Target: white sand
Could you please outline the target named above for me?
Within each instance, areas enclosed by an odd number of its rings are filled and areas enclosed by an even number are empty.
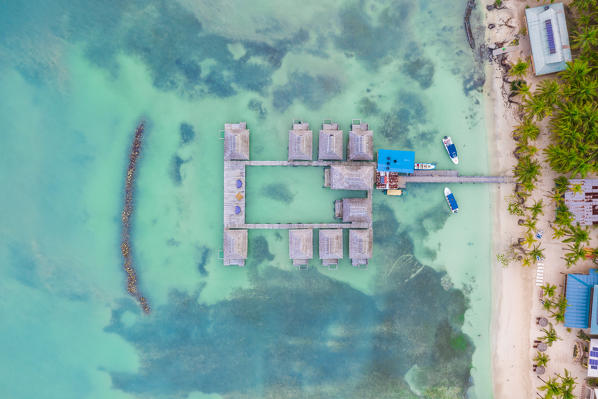
[[[494,399],[534,398],[539,386],[544,385],[531,369],[536,352],[533,348],[533,341],[543,334],[535,323],[536,317],[548,317],[539,300],[540,289],[535,285],[536,266],[522,267],[517,261],[503,268],[495,259],[496,254],[505,253],[510,244],[524,235],[524,229],[517,224],[517,217],[507,214],[505,198],[513,194],[513,187],[505,185],[495,189],[496,197],[494,228],[492,331],[492,355],[494,390]],[[487,121],[491,136],[489,143],[492,160],[492,172],[496,174],[511,174],[516,161],[512,154],[515,144],[512,135],[513,127],[519,123],[517,106],[509,104],[506,100],[501,68],[495,63],[488,66],[485,93],[487,97]],[[532,197],[528,201],[528,205],[542,198],[544,202],[544,214],[539,217],[538,228],[545,232],[541,245],[545,252],[544,281],[558,286],[557,294],[564,293],[564,274],[568,271],[585,273],[593,264],[587,260],[568,270],[563,259],[562,242],[553,239],[550,223],[554,218],[554,206],[548,196],[553,188],[553,180],[555,176],[546,163],[542,169],[542,176]],[[566,368],[579,379],[575,394],[581,397],[581,387],[587,371],[579,364],[573,362],[572,353],[577,329],[568,332],[566,328],[553,322],[559,336],[563,338],[548,349],[549,361],[544,379],[554,373],[561,373]],[[505,1],[506,9],[487,12],[486,23],[495,23],[498,27],[487,31],[486,43],[510,41],[524,24],[524,10],[526,5],[533,7],[540,4],[530,1]],[[527,58],[530,53],[528,37],[521,38],[518,50],[509,54],[509,61],[514,64],[519,58]],[[539,158],[543,160],[542,150],[549,144],[545,123],[541,128],[541,134],[536,144],[539,149]],[[541,80],[530,71],[526,79],[533,87]],[[598,241],[594,230],[593,245]],[[492,3],[488,0],[483,6]]]

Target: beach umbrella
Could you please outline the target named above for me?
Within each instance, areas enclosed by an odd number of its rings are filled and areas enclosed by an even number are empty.
[[[242,186],[242,182],[239,178],[236,182],[236,188],[241,188]]]
[[[235,214],[237,214],[237,215],[241,213],[241,208],[239,206],[235,206]]]

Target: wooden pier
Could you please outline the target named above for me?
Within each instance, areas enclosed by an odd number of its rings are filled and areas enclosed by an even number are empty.
[[[398,184],[400,188],[405,188],[407,183],[516,183],[515,177],[509,176],[460,176],[456,170],[431,170],[429,171],[416,171],[414,174],[405,176],[399,176]]]

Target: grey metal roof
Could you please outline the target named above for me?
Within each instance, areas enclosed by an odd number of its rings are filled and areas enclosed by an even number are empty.
[[[338,124],[334,123],[335,124],[323,124],[323,128],[319,134],[319,151],[318,160],[343,160],[343,131],[338,129]]]
[[[223,237],[223,253],[224,251],[223,261],[224,265],[236,265],[243,266],[247,257],[247,236],[248,238],[247,230],[231,230],[225,229]]]
[[[369,128],[368,123],[362,123],[358,124],[353,124],[352,129],[349,133],[349,140],[347,150],[347,158],[350,160],[373,160],[373,132]]]
[[[372,208],[371,198],[344,198],[342,201],[342,214],[343,222],[371,222]]]
[[[309,123],[293,123],[293,130],[289,130],[288,156],[288,160],[312,160],[313,156],[313,139],[312,132],[309,128]]]
[[[319,229],[319,255],[320,259],[343,259],[343,236],[342,229]]]
[[[369,190],[373,188],[374,178],[374,169],[373,165],[332,165],[329,172],[331,189],[352,190]]]
[[[526,9],[525,12],[532,54],[534,71],[536,75],[542,75],[557,72],[566,69],[566,63],[572,60],[568,33],[566,23],[564,8],[563,3],[554,3]],[[551,52],[552,41],[554,44],[553,51]]]
[[[225,124],[224,141],[224,160],[249,160],[249,130],[246,129],[246,122],[242,122],[238,124]]]

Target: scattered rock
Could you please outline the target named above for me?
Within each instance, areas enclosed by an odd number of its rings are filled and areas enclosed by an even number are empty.
[[[488,25],[488,29],[493,29],[497,26],[495,24],[491,23],[489,24]]]

